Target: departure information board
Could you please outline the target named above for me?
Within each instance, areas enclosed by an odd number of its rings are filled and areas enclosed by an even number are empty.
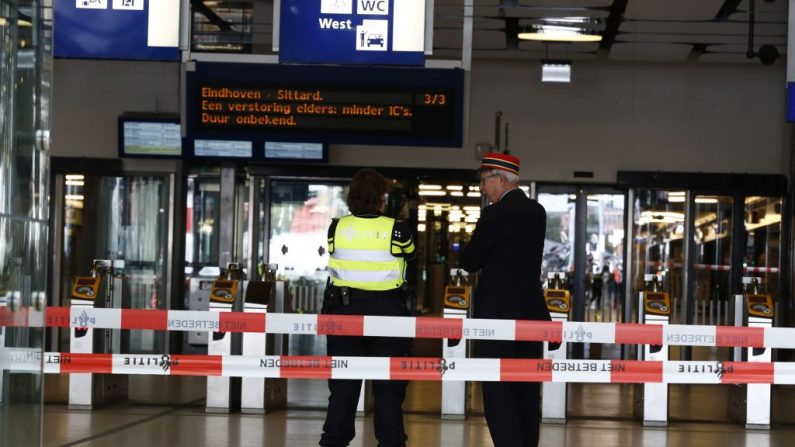
[[[119,156],[124,157],[150,157],[154,158],[171,157],[183,157],[181,129],[178,116],[135,113],[125,113],[118,118],[118,126]]]
[[[187,72],[186,125],[187,138],[246,140],[257,142],[272,141],[457,147],[462,145],[464,73],[459,69],[320,67],[259,64],[195,63],[195,70]]]

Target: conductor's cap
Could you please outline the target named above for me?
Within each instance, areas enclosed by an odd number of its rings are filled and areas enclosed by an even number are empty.
[[[498,153],[489,153],[484,156],[478,171],[497,169],[506,171],[518,175],[520,167],[520,162],[519,158],[508,154]]]

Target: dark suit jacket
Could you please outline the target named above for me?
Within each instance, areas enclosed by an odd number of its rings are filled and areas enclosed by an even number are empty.
[[[507,193],[500,201],[487,207],[483,210],[474,232],[461,257],[461,266],[470,273],[481,269],[478,286],[474,298],[473,318],[537,320],[551,320],[543,298],[540,279],[546,220],[545,209],[537,202],[528,198],[520,188]]]

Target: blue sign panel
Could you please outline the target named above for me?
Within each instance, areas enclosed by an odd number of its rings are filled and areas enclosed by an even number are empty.
[[[786,115],[786,122],[795,122],[795,82],[787,82]]]
[[[380,65],[424,65],[425,0],[282,0],[281,7],[279,52],[281,62]]]
[[[54,9],[54,57],[77,58],[174,61],[179,60],[178,38],[179,34],[179,0],[55,0]]]

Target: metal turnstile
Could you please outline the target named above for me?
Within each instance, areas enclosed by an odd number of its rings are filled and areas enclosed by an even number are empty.
[[[771,384],[765,384],[731,385],[729,401],[729,416],[733,419],[742,422],[747,429],[770,430],[771,400]],[[761,278],[751,277],[743,277],[743,283],[745,292],[741,295],[734,295],[734,325],[761,328],[772,327],[775,314],[774,302],[771,295],[764,293],[761,289]],[[749,348],[735,347],[733,351],[733,361],[762,362],[772,362],[772,348],[754,347]]]
[[[129,352],[129,335],[127,331],[89,328],[91,316],[79,309],[98,308],[129,308],[130,303],[129,285],[123,271],[125,261],[93,260],[91,276],[77,277],[72,288],[71,307],[77,309],[77,316],[72,320],[73,327],[70,332],[70,353],[85,353],[120,354]],[[128,398],[128,376],[124,375],[80,373],[72,373],[69,377],[68,409],[87,410]]]
[[[646,383],[637,385],[633,409],[636,416],[641,418],[644,426],[651,426],[664,427],[668,425],[668,383]],[[638,321],[644,324],[654,324],[665,325],[669,324],[671,309],[670,299],[668,293],[662,291],[662,275],[645,274],[644,279],[646,284],[645,290],[639,294],[638,314]],[[638,348],[638,360],[657,361],[669,361],[669,349],[667,345],[644,345]]]
[[[570,291],[565,289],[566,272],[549,272],[547,287],[544,292],[544,299],[553,321],[565,322],[569,320],[571,309],[571,300]],[[567,383],[561,383],[543,382],[542,387],[542,422],[553,424],[566,424]],[[544,342],[544,359],[567,359],[567,345],[565,341],[561,341],[556,348],[550,349],[550,343]]]
[[[275,281],[276,264],[269,264],[263,281],[252,281],[247,284],[244,297],[243,312],[263,314],[270,312],[285,313],[287,309],[289,287],[287,281]],[[243,377],[241,383],[241,413],[261,414],[276,409],[286,407],[287,391],[286,379],[272,378],[265,379]],[[244,356],[284,355],[288,353],[288,336],[283,334],[273,334],[246,332],[242,338],[242,352]]]
[[[228,264],[226,269],[222,269],[220,277],[214,281],[210,291],[209,300],[209,311],[214,312],[241,312],[243,308],[243,292],[246,286],[241,265],[233,262]],[[240,406],[240,377],[229,377],[207,376],[206,403],[206,413],[228,413]],[[208,334],[208,355],[228,356],[241,354],[241,334],[217,331]]]
[[[468,282],[468,273],[459,269],[452,269],[450,273],[452,280],[452,284],[445,287],[443,318],[458,318],[462,319],[468,316],[472,298],[472,289]],[[465,419],[467,412],[467,408],[469,400],[468,383],[464,381],[442,381],[441,412],[442,419]],[[464,358],[468,356],[466,338],[457,339],[443,338],[443,358]]]
[[[218,276],[216,271],[216,276],[212,277],[204,276],[197,276],[189,278],[188,287],[188,292],[186,302],[186,307],[188,310],[205,311],[209,311],[209,299],[212,286]],[[207,331],[191,331],[187,333],[187,345],[182,347],[185,353],[203,353],[206,348],[208,342]]]

